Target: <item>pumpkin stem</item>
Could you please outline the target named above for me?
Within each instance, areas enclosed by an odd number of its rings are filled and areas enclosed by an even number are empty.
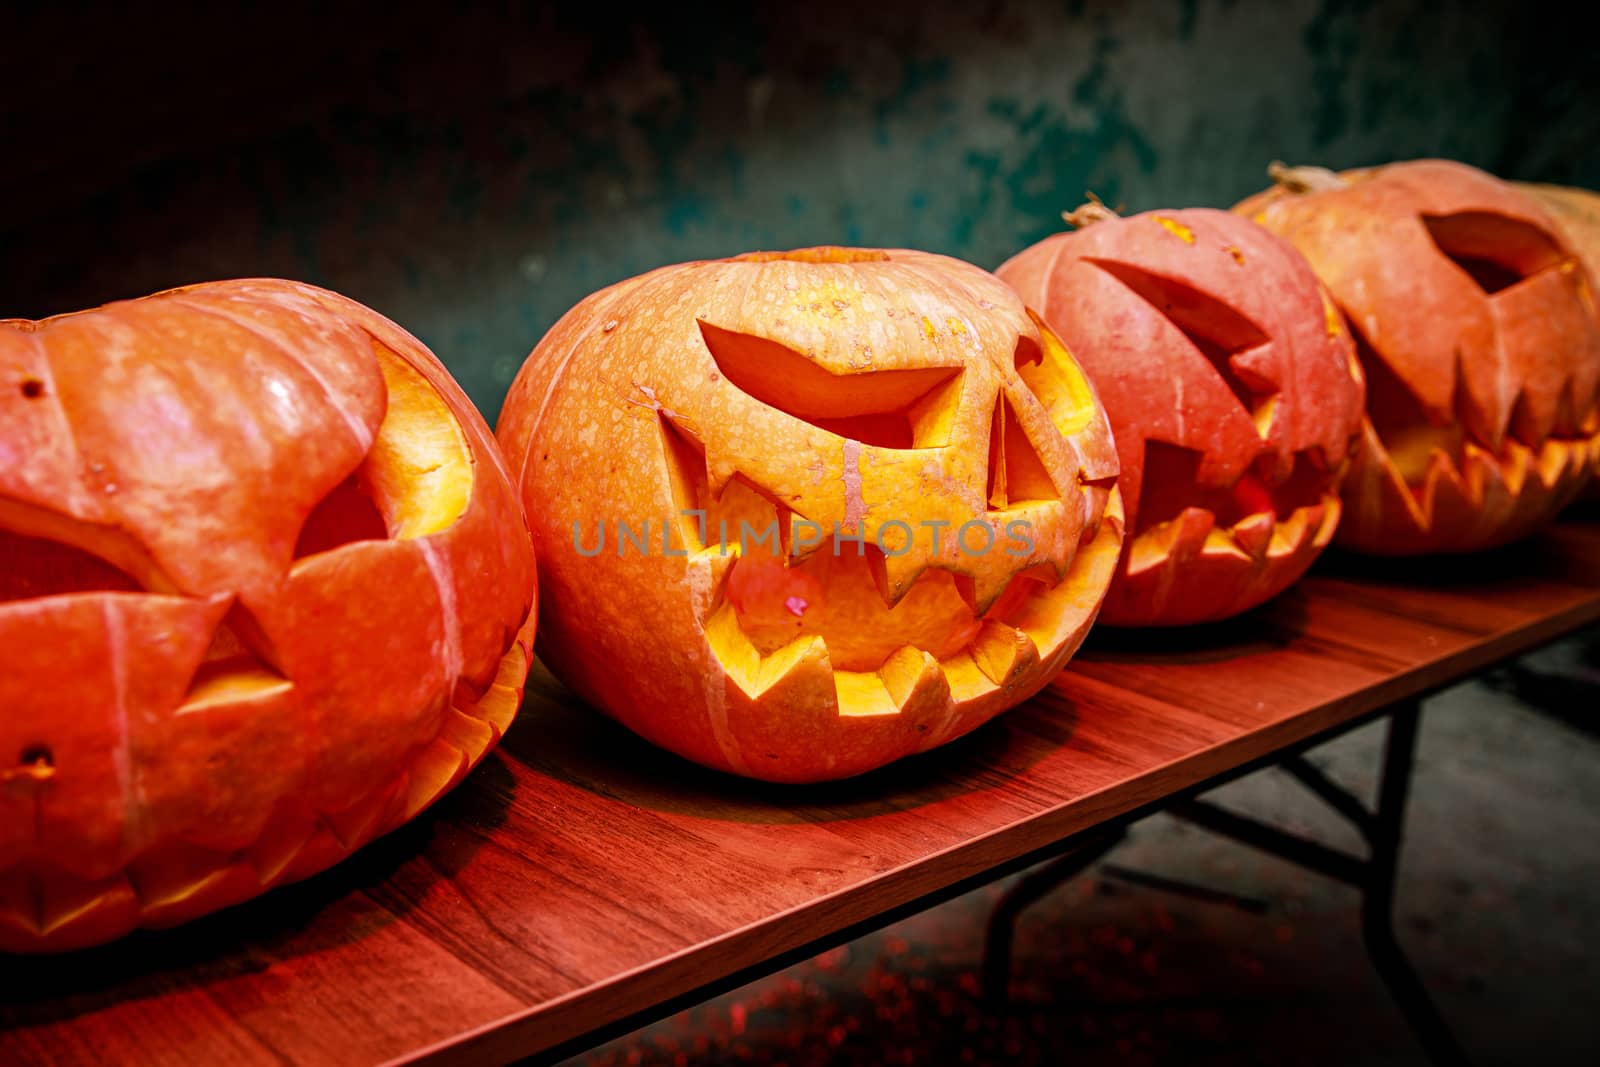
[[[1092,191],[1086,192],[1087,202],[1073,210],[1061,213],[1063,220],[1070,226],[1080,229],[1098,222],[1119,218],[1119,214],[1110,208]]]
[[[1316,166],[1289,166],[1280,161],[1272,161],[1267,169],[1270,178],[1287,192],[1301,194],[1318,192],[1341,188],[1347,184],[1346,180],[1332,169]]]

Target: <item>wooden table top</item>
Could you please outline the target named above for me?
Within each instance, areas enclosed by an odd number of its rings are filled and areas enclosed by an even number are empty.
[[[722,777],[655,750],[569,699],[547,674],[537,673],[520,717],[496,755],[429,813],[326,874],[177,930],[141,933],[114,945],[58,958],[0,958],[0,1062],[365,1063],[394,1059],[502,1061],[549,1048],[1017,860],[1046,846],[1600,619],[1600,520],[1571,521],[1526,544],[1468,560],[1376,562],[1334,557],[1278,601],[1238,621],[1189,632],[1098,633],[1046,694],[946,748],[846,783],[783,788]]]

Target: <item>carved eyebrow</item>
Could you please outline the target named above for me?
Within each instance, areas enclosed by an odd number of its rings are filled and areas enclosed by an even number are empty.
[[[951,414],[960,396],[955,384],[965,369],[961,366],[910,368],[835,374],[782,343],[697,320],[705,343],[720,372],[730,384],[758,402],[818,428],[876,447],[906,449],[938,446],[947,442]]]
[[[0,600],[21,599],[71,592],[117,591],[142,591],[164,594],[176,593],[177,585],[132,535],[117,527],[82,519],[13,498],[0,496],[0,538],[7,542],[0,546]],[[24,582],[46,591],[28,594],[16,593]]]
[[[1421,214],[1420,219],[1428,235],[1440,252],[1468,274],[1485,293],[1491,296],[1539,272],[1558,266],[1567,259],[1553,237],[1538,226],[1489,212],[1463,212],[1444,215]]]
[[[137,580],[110,562],[73,545],[46,537],[39,537],[0,528],[0,603],[64,595],[99,592],[142,592],[143,588]]]

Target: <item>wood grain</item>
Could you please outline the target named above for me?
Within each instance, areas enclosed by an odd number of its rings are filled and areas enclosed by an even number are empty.
[[[1392,701],[1435,688],[1600,618],[1600,521],[1572,521],[1526,544],[1471,559],[1388,563],[1336,557],[1266,608],[1224,625],[1170,632],[1099,632],[1047,693],[960,742],[858,779],[819,787],[763,786],[708,772],[656,750],[573,702],[547,674],[535,673],[521,717],[496,755],[430,813],[324,875],[194,924],[63,957],[0,959],[0,1063],[363,1063],[389,1060],[497,1062],[540,1051],[889,911],[1358,718]]]

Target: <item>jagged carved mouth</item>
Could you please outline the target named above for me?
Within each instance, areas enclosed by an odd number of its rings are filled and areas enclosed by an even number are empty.
[[[1146,444],[1141,497],[1136,526],[1128,556],[1128,573],[1135,574],[1163,564],[1171,558],[1202,552],[1235,557],[1244,563],[1298,556],[1309,544],[1326,545],[1337,523],[1341,506],[1324,458],[1314,449],[1295,454],[1290,475],[1270,484],[1254,466],[1229,487],[1202,487],[1197,476],[1201,456],[1191,449],[1149,440]]]
[[[752,699],[783,683],[792,685],[807,676],[832,677],[841,715],[897,714],[922,699],[963,701],[1009,687],[1059,647],[1083,613],[1083,595],[1070,578],[1058,581],[1048,566],[1017,573],[994,604],[980,612],[971,599],[971,583],[949,571],[930,567],[898,602],[890,606],[873,579],[872,547],[863,556],[817,553],[789,567],[774,557],[747,557],[730,560],[703,626],[708,644],[730,678]]]
[[[1492,485],[1517,498],[1533,487],[1549,492],[1571,477],[1573,468],[1584,464],[1600,440],[1600,410],[1593,410],[1580,422],[1570,410],[1560,411],[1549,435],[1540,434],[1530,423],[1526,406],[1520,402],[1514,407],[1508,430],[1497,451],[1485,447],[1473,439],[1467,427],[1473,420],[1469,399],[1458,378],[1452,420],[1444,425],[1434,420],[1416,394],[1396,376],[1359,330],[1352,330],[1367,379],[1368,415],[1363,432],[1364,450],[1397,487],[1418,528],[1431,529],[1438,500],[1446,496],[1474,507],[1483,505]],[[1495,294],[1540,276],[1536,273],[1504,282]]]
[[[683,517],[675,534],[689,553],[688,566],[698,582],[697,612],[708,646],[730,679],[753,700],[778,687],[810,685],[832,693],[841,715],[900,714],[914,702],[963,701],[1009,687],[1061,647],[1094,608],[1098,599],[1048,563],[1018,568],[1000,592],[984,604],[972,578],[940,565],[929,566],[897,597],[890,593],[883,551],[871,542],[833,541],[831,531],[806,553],[796,549],[796,514],[743,476],[735,476],[717,500],[709,496],[704,455],[696,441],[664,416],[659,417],[674,502],[707,512],[705,519]],[[742,554],[736,534],[726,546],[712,531],[726,523],[732,531],[777,529],[779,535]],[[1080,547],[1079,554],[1105,555],[1107,540],[1114,560],[1119,537],[1112,532]],[[1007,515],[1062,506],[1058,500],[1018,503]],[[1003,553],[1002,541],[989,550]]]
[[[1365,431],[1365,445],[1372,461],[1383,470],[1405,504],[1414,525],[1421,530],[1433,529],[1435,514],[1446,499],[1476,510],[1486,505],[1491,493],[1519,500],[1527,498],[1521,507],[1540,507],[1539,501],[1560,494],[1562,485],[1579,483],[1600,461],[1600,425],[1585,437],[1548,437],[1534,449],[1509,436],[1497,454],[1465,438],[1460,428],[1424,425],[1386,441],[1369,423]]]

